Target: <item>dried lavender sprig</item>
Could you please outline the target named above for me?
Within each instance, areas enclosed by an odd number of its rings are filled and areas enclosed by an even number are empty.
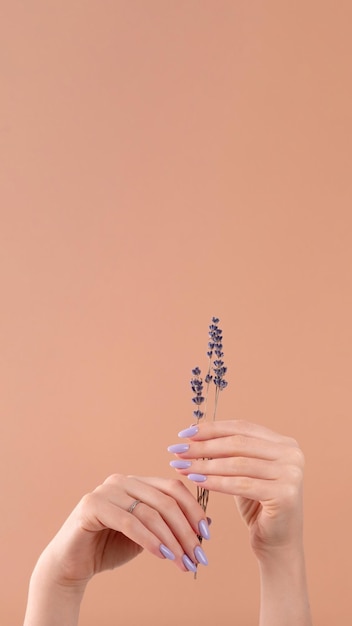
[[[192,398],[192,402],[197,405],[197,409],[193,411],[193,415],[197,418],[197,422],[204,416],[204,412],[201,411],[199,407],[202,405],[205,399],[203,395],[202,396],[203,390],[203,381],[201,377],[201,371],[199,367],[195,367],[192,371],[192,378],[190,382],[192,390],[195,396]]]
[[[209,326],[209,338],[207,355],[209,360],[208,363],[208,371],[204,379],[206,386],[205,398],[203,395],[203,380],[201,377],[201,371],[199,367],[194,368],[192,371],[191,387],[194,394],[192,401],[198,405],[197,411],[192,412],[198,423],[200,419],[206,418],[210,383],[213,381],[215,388],[215,395],[213,417],[214,421],[216,416],[218,401],[220,393],[228,384],[224,377],[227,371],[227,367],[225,367],[223,359],[224,355],[222,340],[222,331],[219,327],[219,318],[213,317]],[[201,486],[197,486],[197,500],[205,513],[209,500],[209,490]],[[205,403],[204,412],[199,409],[199,405]],[[202,543],[202,537],[198,536],[199,542]],[[198,575],[196,570],[194,578]]]
[[[216,386],[213,419],[215,421],[218,402],[219,394],[228,384],[224,377],[224,376],[227,371],[227,367],[224,366],[224,362],[222,359],[224,356],[222,340],[222,331],[218,326],[220,319],[213,317],[211,325],[209,327],[209,336],[211,340],[211,344],[214,346],[213,350],[217,358],[213,361],[213,373],[214,371],[213,381]]]

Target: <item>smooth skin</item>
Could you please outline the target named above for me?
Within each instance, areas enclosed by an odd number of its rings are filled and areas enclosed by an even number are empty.
[[[195,555],[201,549],[198,537],[200,522],[207,524],[203,511],[191,493],[179,479],[141,478],[116,474],[111,476],[91,493],[85,495],[41,555],[32,574],[24,626],[77,626],[80,606],[88,582],[96,574],[105,570],[116,568],[135,558],[144,548],[160,559],[166,559],[160,548],[167,547],[169,557],[181,571],[186,572],[198,562]],[[135,500],[141,500],[131,514],[128,510]],[[185,556],[188,569],[184,564]]]
[[[179,473],[187,476],[194,482],[210,490],[233,495],[240,514],[248,528],[251,546],[258,561],[261,584],[260,626],[312,626],[306,579],[303,540],[303,510],[302,503],[304,456],[297,442],[292,438],[280,435],[262,426],[244,421],[236,420],[200,423],[198,433],[189,439],[189,450],[175,456],[180,460],[191,461],[191,465],[185,469],[175,469]]]
[[[205,514],[182,480],[116,475],[110,477],[100,486],[82,499],[40,557],[32,575],[24,626],[77,626],[80,606],[88,582],[96,573],[123,565],[145,549],[157,557],[171,560],[184,573],[197,563],[206,564],[206,558],[198,539],[200,524],[204,531],[206,524]],[[254,424],[235,420],[200,424],[196,435],[183,440],[186,450],[175,457],[192,464],[185,469],[175,469],[178,473],[209,489],[234,496],[240,513],[248,527],[251,545],[258,560],[261,582],[260,626],[311,626],[311,621],[305,573],[302,530],[302,505],[303,455],[296,441]],[[132,513],[127,512],[129,507],[136,499],[141,500]]]

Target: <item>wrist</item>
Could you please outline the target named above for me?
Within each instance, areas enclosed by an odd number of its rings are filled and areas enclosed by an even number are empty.
[[[304,564],[304,548],[302,540],[296,542],[279,545],[263,546],[254,550],[258,563],[260,569],[279,569],[283,567],[285,568],[296,565],[303,562]]]
[[[53,590],[53,592],[61,593],[68,596],[81,598],[83,595],[90,578],[78,579],[73,575],[69,567],[63,563],[56,553],[57,551],[52,549],[51,544],[49,544],[40,556],[36,564],[31,577],[31,582],[36,585],[44,586]]]
[[[30,581],[30,587],[37,589],[41,589],[56,596],[61,596],[74,599],[81,602],[87,583],[79,582],[62,579],[47,567],[37,563],[32,573]]]
[[[56,578],[48,563],[45,562],[45,558],[40,558],[34,569],[30,580],[28,598],[26,613],[24,622],[24,626],[62,626],[63,622],[67,626],[77,626],[79,617],[80,606],[86,586],[86,584],[78,584],[74,582],[70,583]]]
[[[307,585],[304,552],[302,545],[276,548],[261,554],[258,562],[260,575],[261,597],[261,603],[260,626],[312,626]]]

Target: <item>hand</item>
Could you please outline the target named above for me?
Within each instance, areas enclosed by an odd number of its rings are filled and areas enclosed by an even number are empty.
[[[170,480],[158,478],[146,478],[118,475],[112,475],[105,482],[83,498],[43,553],[42,557],[52,578],[61,585],[84,586],[93,575],[104,570],[116,568],[137,556],[145,548],[159,558],[170,558],[182,571],[195,570],[195,562],[207,563],[205,555],[200,546],[197,535],[201,533],[207,535],[207,524],[203,511],[194,497],[180,480]],[[127,510],[135,500],[140,500],[132,513]]]
[[[176,452],[180,450],[179,445],[189,445],[188,449],[176,455],[179,460],[171,463],[178,471],[206,489],[234,495],[240,513],[249,529],[252,548],[259,558],[265,557],[267,553],[282,547],[286,550],[291,547],[295,549],[302,546],[302,486],[304,459],[303,454],[295,440],[278,434],[264,427],[244,421],[232,420],[199,423],[197,427],[181,431],[180,436],[189,437],[189,444],[178,444],[169,447],[169,451]]]
[[[77,626],[81,601],[88,581],[98,572],[115,568],[134,558],[145,548],[157,557],[170,559],[183,571],[195,571],[198,563],[207,564],[207,559],[200,545],[198,534],[209,539],[209,530],[203,511],[194,497],[180,480],[113,475],[91,493],[84,496],[57,534],[42,553],[31,576],[24,626]]]

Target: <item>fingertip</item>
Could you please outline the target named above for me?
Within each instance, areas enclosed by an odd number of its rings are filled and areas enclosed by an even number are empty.
[[[192,425],[192,426],[183,430],[182,430],[178,433],[178,437],[181,438],[190,438],[194,436],[198,433],[199,429],[198,425]]]

